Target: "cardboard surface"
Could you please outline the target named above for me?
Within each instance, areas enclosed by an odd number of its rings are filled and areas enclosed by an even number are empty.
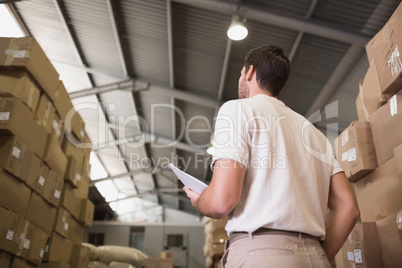
[[[47,176],[49,169],[47,166],[38,156],[34,155],[32,159],[32,164],[30,168],[26,170],[28,170],[28,176],[25,182],[30,188],[40,195],[43,195],[47,179]]]
[[[57,111],[57,112],[62,120],[65,121],[67,116],[70,111],[75,112],[74,108],[68,93],[62,81],[60,81],[58,85],[55,98],[53,100],[54,105]]]
[[[7,171],[16,177],[23,181],[26,181],[30,175],[30,173],[33,163],[34,153],[26,143],[16,136],[12,135],[0,135],[0,167]]]
[[[40,90],[35,84],[26,72],[17,70],[1,70],[0,79],[0,96],[7,96],[19,98],[28,108],[32,114],[34,114],[39,101],[40,94]]]
[[[71,218],[71,214],[67,210],[62,207],[59,207],[57,211],[55,223],[53,230],[59,234],[64,237],[67,237],[68,235]]]
[[[370,268],[374,268],[383,267],[381,251],[379,244],[376,226],[375,222],[360,222],[362,223],[357,223],[352,231],[349,235],[345,243],[342,248],[342,252],[344,261],[344,267],[353,267]]]
[[[68,236],[66,237],[75,244],[81,244],[83,241],[85,229],[85,226],[79,222],[79,221],[72,217],[70,220]]]
[[[61,200],[61,203],[64,208],[68,210],[75,219],[79,219],[80,215],[81,205],[81,199],[78,195],[76,189],[72,188],[69,184],[65,183],[63,189]]]
[[[12,255],[4,251],[0,251],[0,267],[9,267],[12,259]]]
[[[21,216],[24,216],[27,210],[31,194],[31,190],[22,182],[16,178],[4,171],[0,169],[0,205],[1,205],[7,208]]]
[[[64,184],[64,179],[52,170],[49,170],[48,174],[47,175],[46,183],[43,194],[43,198],[48,202],[56,208],[59,204],[61,199],[61,195],[63,190]]]
[[[374,170],[377,166],[377,161],[369,122],[357,121],[353,121],[335,140],[335,147],[338,161],[343,169],[350,182],[354,182]]]
[[[5,208],[0,206],[0,250],[6,251],[12,254],[17,254],[19,245],[19,235],[22,231],[22,226],[18,224],[20,220],[20,216],[13,212]]]
[[[69,263],[73,248],[73,243],[69,240],[65,238],[54,232],[53,232],[48,244],[46,248],[44,259],[46,261],[60,261],[65,263]]]
[[[366,51],[370,62],[374,61],[377,69],[382,91],[388,95],[388,97],[396,93],[402,86],[401,68],[400,63],[401,62],[400,55],[400,50],[402,47],[402,29],[400,26],[402,22],[402,4],[400,4],[384,26],[369,42],[366,46]],[[394,81],[395,83],[391,86]]]
[[[23,104],[21,100],[14,98],[4,97],[0,97],[0,133],[3,134],[7,133],[11,133],[17,136],[26,143],[39,157],[43,156],[46,144],[47,137],[47,133],[45,128],[34,121],[32,115],[29,111],[27,107]]]
[[[373,141],[375,148],[378,165],[381,165],[393,157],[393,149],[402,143],[402,91],[400,91],[395,95],[384,105],[371,115],[370,120],[370,124],[372,132]]]
[[[71,261],[70,263],[72,267],[88,267],[89,260],[90,256],[90,249],[87,247],[83,246],[80,244],[74,244],[72,252]]]
[[[384,267],[390,267],[397,268],[401,266],[402,262],[402,230],[399,230],[396,221],[397,213],[395,213],[383,219],[377,221],[376,224],[379,239],[379,243],[381,248],[382,258],[384,263]]]
[[[11,38],[3,37],[0,40],[0,67],[7,68],[16,68],[23,69],[29,72],[31,76],[44,91],[53,99],[59,84],[59,75],[58,73],[42,49],[33,37]]]
[[[23,223],[23,230],[21,234],[19,236],[19,246],[18,251],[16,255],[26,259],[29,253],[30,248],[32,239],[33,239],[34,230],[35,226],[28,221],[24,220]]]
[[[43,231],[49,236],[51,235],[54,222],[56,214],[56,209],[47,202],[40,196],[34,192],[33,192],[30,200],[27,212],[25,216],[25,219],[41,229]]]
[[[52,102],[45,92],[44,94],[44,91],[41,95],[39,103],[37,109],[35,113],[34,119],[44,126],[48,133],[50,133],[53,126],[53,122],[55,114],[55,109]]]
[[[43,159],[44,163],[45,161],[51,169],[60,176],[63,177],[65,173],[67,166],[67,158],[61,148],[58,142],[57,137],[53,135],[49,135]]]
[[[80,214],[79,221],[86,226],[87,226],[91,227],[93,223],[94,213],[94,208],[95,210],[94,204],[88,199],[86,198],[81,200],[82,204]]]
[[[27,256],[26,257],[27,260],[37,265],[41,264],[42,260],[44,256],[45,249],[47,242],[48,237],[40,228],[34,227],[33,235],[30,244]]]
[[[354,186],[359,207],[362,221],[367,222],[373,222],[391,215],[402,208],[402,200],[401,196],[402,190],[402,176],[398,172],[397,166],[402,164],[402,159],[399,157],[395,157],[382,165],[372,172],[354,183]]]

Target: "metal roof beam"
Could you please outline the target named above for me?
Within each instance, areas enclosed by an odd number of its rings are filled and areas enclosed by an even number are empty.
[[[167,14],[167,29],[168,45],[168,49],[169,69],[169,77],[170,87],[173,88],[175,83],[174,80],[174,71],[173,52],[173,42],[172,23],[172,17],[171,0],[166,0]]]
[[[218,12],[226,14],[237,14],[248,19],[260,22],[279,27],[310,34],[346,43],[355,44],[363,47],[371,38],[370,36],[344,31],[316,24],[302,20],[295,19],[247,7],[241,6],[237,12],[237,6],[234,4],[220,2],[211,0],[207,1],[203,0],[171,0],[175,2],[208,10],[215,12]]]
[[[111,23],[113,34],[114,37],[116,42],[118,55],[119,57],[123,73],[125,77],[128,77],[128,74],[125,59],[122,48],[120,38],[117,27],[112,4],[111,0],[107,0],[106,3],[107,3],[107,7]]]

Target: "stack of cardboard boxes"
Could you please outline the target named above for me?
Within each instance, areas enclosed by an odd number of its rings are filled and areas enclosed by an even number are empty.
[[[89,175],[89,157],[91,149],[72,145],[70,141],[76,141],[75,144],[90,143],[84,132],[84,124],[79,114],[75,112],[68,94],[61,81],[57,72],[36,41],[31,37],[24,38],[0,38],[0,247],[0,267],[56,267],[68,265],[72,267],[82,267],[76,263],[88,261],[89,253],[81,246],[84,228],[92,224],[94,206],[88,199]]]
[[[402,216],[402,89],[402,65],[399,52],[402,47],[402,5],[401,3],[385,25],[366,46],[370,66],[363,80],[360,84],[360,91],[356,101],[356,105],[359,121],[353,122],[335,141],[338,161],[345,170],[355,192],[361,215],[361,220],[352,231],[342,249],[344,267],[389,267],[401,267],[402,261],[402,230],[398,228],[398,221],[401,228]]]
[[[218,220],[207,217],[204,217],[204,221],[205,223],[204,228],[205,238],[204,251],[204,255],[206,259],[206,267],[210,268],[221,267],[220,263],[224,252],[225,241],[230,239],[229,238],[225,229],[228,219],[224,218]]]

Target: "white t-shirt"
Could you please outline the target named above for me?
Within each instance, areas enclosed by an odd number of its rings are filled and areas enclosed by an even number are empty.
[[[307,233],[321,238],[325,238],[325,226],[324,222],[327,210],[330,177],[335,173],[343,171],[334,157],[331,145],[325,136],[304,117],[293,111],[281,101],[263,94],[246,99],[227,101],[220,109],[215,123],[214,142],[214,152],[212,164],[219,158],[223,164],[225,159],[231,159],[240,163],[247,168],[240,201],[230,215],[225,229],[229,235],[235,231],[243,231],[251,233],[261,227]]]

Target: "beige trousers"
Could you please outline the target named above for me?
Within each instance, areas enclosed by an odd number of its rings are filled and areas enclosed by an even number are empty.
[[[330,263],[318,240],[310,238],[300,238],[295,236],[280,234],[261,234],[253,236],[246,234],[231,240],[227,249],[226,249],[222,259],[222,266],[226,268],[262,268],[266,267],[281,268],[300,268],[315,267],[331,268]]]

